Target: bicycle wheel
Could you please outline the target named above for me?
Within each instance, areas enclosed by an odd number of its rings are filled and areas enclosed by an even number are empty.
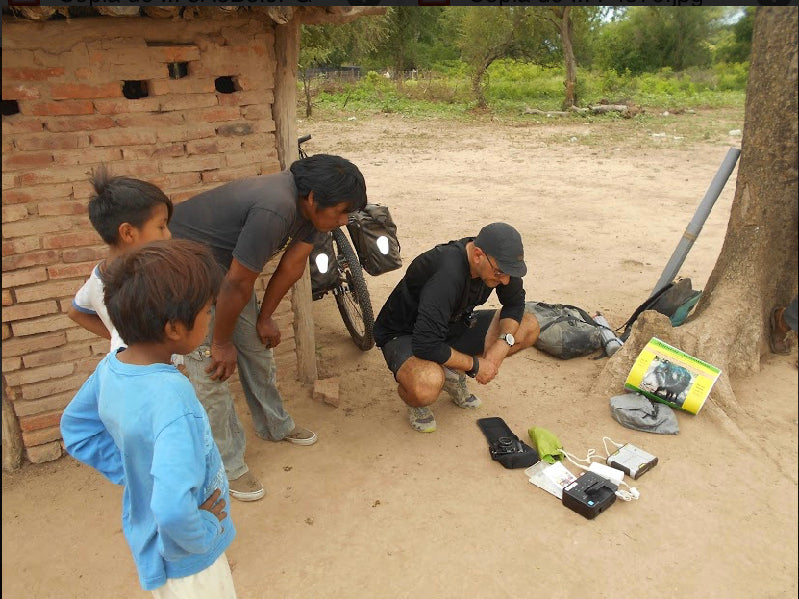
[[[339,270],[342,275],[342,279],[338,287],[334,288],[334,294],[342,319],[356,346],[365,351],[373,347],[374,343],[373,333],[374,319],[370,297],[358,258],[349,241],[341,229],[332,230],[336,251],[336,257]]]

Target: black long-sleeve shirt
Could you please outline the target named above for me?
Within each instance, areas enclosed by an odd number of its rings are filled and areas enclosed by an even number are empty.
[[[471,278],[465,244],[475,239],[471,237],[439,245],[415,258],[409,266],[403,278],[393,290],[379,314],[375,324],[374,334],[377,345],[382,346],[393,338],[402,335],[412,335],[412,349],[414,356],[442,364],[451,358],[451,347],[447,342],[454,331],[462,328],[475,307],[484,304],[493,290],[484,284],[481,278]],[[502,305],[500,318],[511,318],[520,323],[524,312],[525,294],[521,278],[511,277],[508,285],[499,285],[496,289],[498,299]]]

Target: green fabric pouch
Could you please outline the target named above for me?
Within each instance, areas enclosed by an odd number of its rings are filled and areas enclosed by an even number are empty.
[[[528,433],[541,459],[551,464],[562,460],[564,456],[562,444],[554,434],[546,429],[539,427],[534,427],[529,429]]]

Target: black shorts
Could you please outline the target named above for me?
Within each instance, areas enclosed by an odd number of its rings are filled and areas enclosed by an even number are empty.
[[[475,318],[473,326],[469,327],[462,323],[452,325],[446,341],[452,348],[462,353],[472,356],[482,356],[485,351],[485,340],[488,330],[496,311],[492,309],[476,310],[472,313]],[[381,350],[388,366],[394,375],[395,379],[398,371],[408,358],[412,357],[412,335],[401,335],[393,338],[382,346]]]

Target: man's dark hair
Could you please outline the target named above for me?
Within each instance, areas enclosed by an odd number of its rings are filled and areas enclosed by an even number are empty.
[[[171,219],[173,208],[171,200],[155,185],[144,181],[123,176],[111,177],[105,167],[101,166],[93,175],[91,181],[96,193],[91,199],[88,206],[89,218],[93,226],[107,244],[116,245],[119,240],[119,226],[126,222],[137,228],[141,227],[150,217],[155,206],[161,202],[167,207],[167,220]]]
[[[112,261],[103,274],[104,301],[111,320],[124,342],[129,345],[137,343],[160,342],[164,340],[164,328],[167,323],[182,323],[189,329],[193,328],[196,316],[205,305],[217,295],[223,275],[209,248],[197,242],[177,239],[151,242],[124,254]]]
[[[309,157],[295,161],[290,167],[300,197],[307,197],[312,190],[314,199],[320,207],[331,207],[342,202],[347,202],[349,207],[348,212],[354,212],[363,208],[367,203],[366,187],[364,178],[358,167],[346,159],[339,156],[324,154],[315,154]]]

